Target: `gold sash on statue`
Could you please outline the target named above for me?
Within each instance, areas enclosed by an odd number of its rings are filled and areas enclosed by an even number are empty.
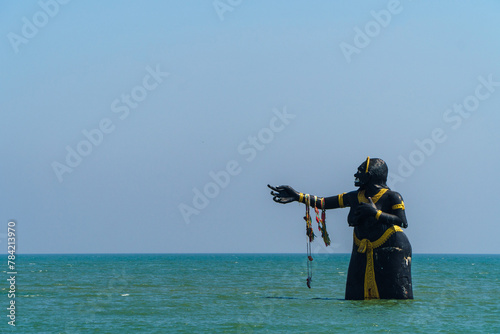
[[[372,242],[368,239],[359,240],[354,233],[354,240],[357,247],[358,245],[358,253],[366,253],[367,262],[366,264],[364,284],[364,299],[380,299],[379,294],[375,278],[374,265],[373,254],[373,250],[383,245],[387,241],[390,236],[396,232],[401,232],[403,231],[399,226],[395,225],[386,230],[382,236],[376,241]]]

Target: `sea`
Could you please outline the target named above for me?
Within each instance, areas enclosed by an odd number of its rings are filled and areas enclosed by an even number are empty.
[[[118,255],[22,255],[16,255],[16,275],[8,274],[10,270],[4,270],[2,312],[0,332],[39,333],[310,333],[500,333],[500,255],[443,255],[413,254],[412,265],[414,300],[385,300],[351,301],[343,300],[350,254],[316,254],[312,263],[312,282],[310,290],[306,285],[307,271],[307,258],[305,254],[140,254]],[[10,305],[14,301],[15,311]]]

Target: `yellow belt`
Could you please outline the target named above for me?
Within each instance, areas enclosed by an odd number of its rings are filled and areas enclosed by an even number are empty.
[[[393,225],[385,231],[383,235],[378,239],[376,241],[372,242],[368,239],[359,240],[354,233],[354,240],[357,247],[358,245],[358,253],[366,253],[367,260],[365,272],[364,287],[364,299],[380,299],[375,277],[373,255],[373,249],[377,248],[381,246],[387,241],[390,236],[396,232],[401,232],[403,231],[399,226]]]

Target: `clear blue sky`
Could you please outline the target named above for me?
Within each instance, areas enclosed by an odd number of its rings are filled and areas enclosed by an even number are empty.
[[[266,184],[288,184],[303,192],[326,196],[354,190],[353,173],[366,156],[384,158],[392,174],[390,185],[404,196],[409,227],[406,231],[416,253],[499,253],[498,191],[500,102],[500,3],[496,1],[467,2],[439,1],[266,1],[262,0],[178,1],[3,1],[0,16],[1,53],[0,194],[2,230],[10,219],[16,219],[18,253],[282,252],[305,252],[304,206],[295,203],[283,206],[272,202]],[[334,244],[327,249],[317,240],[314,246],[316,252],[350,252],[352,241],[346,209],[327,212],[327,225]],[[6,234],[1,233],[0,244],[6,245]]]

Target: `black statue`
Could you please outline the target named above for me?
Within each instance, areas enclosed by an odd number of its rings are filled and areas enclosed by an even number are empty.
[[[332,209],[350,207],[347,224],[354,227],[353,247],[348,272],[345,296],[346,300],[381,299],[413,299],[411,272],[411,262],[412,250],[408,239],[401,229],[407,227],[404,202],[400,194],[390,190],[386,184],[388,173],[387,164],[381,159],[373,159],[368,158],[357,168],[354,184],[359,190],[324,198],[325,209]],[[285,204],[295,201],[304,202],[304,194],[298,192],[289,186],[282,186],[274,187],[267,185],[272,189],[271,194],[275,202]],[[311,196],[310,206],[314,207],[320,207],[319,203],[322,198]]]

